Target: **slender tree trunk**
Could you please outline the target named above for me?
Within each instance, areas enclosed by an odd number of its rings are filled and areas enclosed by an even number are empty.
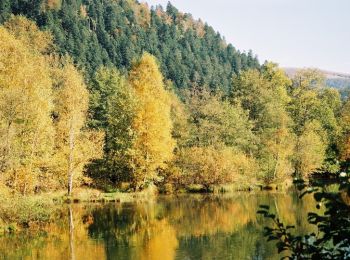
[[[72,192],[73,182],[73,164],[74,154],[73,156],[74,148],[74,132],[72,118],[70,122],[69,139],[69,146],[68,165],[68,195],[70,196]]]
[[[11,120],[8,124],[6,134],[6,138],[4,150],[2,156],[0,167],[0,171],[3,172],[5,170],[6,166],[6,161],[7,163],[9,158],[10,152],[10,133],[12,122]]]
[[[27,182],[24,183],[23,196],[27,195],[26,194],[27,186]]]
[[[273,177],[275,181],[277,173],[277,169],[279,162],[279,153],[277,156],[275,165],[274,170]]]
[[[8,123],[7,131],[6,144],[6,151],[5,156],[9,154],[10,152],[10,133],[12,122],[12,121]]]

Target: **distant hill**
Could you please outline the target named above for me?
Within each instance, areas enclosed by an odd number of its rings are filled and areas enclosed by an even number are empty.
[[[332,87],[338,89],[343,97],[349,96],[350,88],[350,74],[335,72],[323,70],[319,70],[325,75],[326,79],[326,84],[330,87]],[[284,68],[284,69],[288,76],[293,77],[299,68],[294,68],[286,67],[288,68]]]
[[[341,80],[350,81],[350,74],[335,72],[323,70],[319,70],[326,76],[327,79],[337,79]],[[292,77],[293,76],[294,76],[297,70],[301,68],[286,67],[284,68],[283,68],[287,74],[288,75]]]
[[[250,68],[259,68],[260,65],[255,55],[251,52],[241,52],[225,42],[222,36],[207,24],[199,20],[194,20],[190,14],[180,12],[177,8],[169,3],[166,8],[159,6],[151,8],[146,4],[133,0],[36,0],[26,1],[0,0],[0,23],[4,22],[12,15],[23,15],[35,21],[42,29],[51,31],[54,36],[58,51],[63,54],[69,54],[86,72],[87,78],[91,78],[97,68],[103,65],[115,66],[121,70],[127,71],[134,60],[138,59],[144,50],[156,56],[160,64],[163,75],[174,83],[177,88],[188,88],[194,85],[207,86],[213,89],[217,88],[227,91],[231,86],[232,76],[242,70]]]

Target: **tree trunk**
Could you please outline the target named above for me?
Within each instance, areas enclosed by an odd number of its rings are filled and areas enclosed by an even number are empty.
[[[5,145],[1,160],[0,161],[0,172],[4,172],[6,167],[6,163],[8,162],[10,153],[10,133],[12,122],[11,120],[8,124],[6,134],[6,138]],[[2,173],[1,177],[3,175]]]
[[[277,169],[279,162],[279,153],[277,156],[275,165],[274,170],[273,177],[275,181],[277,173]]]
[[[69,138],[69,147],[68,166],[68,196],[70,196],[72,192],[73,182],[73,163],[74,155],[73,157],[74,147],[74,132],[72,119],[70,123]]]

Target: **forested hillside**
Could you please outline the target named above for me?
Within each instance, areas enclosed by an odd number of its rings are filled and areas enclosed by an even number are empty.
[[[179,88],[188,88],[194,85],[206,86],[212,89],[220,89],[228,92],[231,85],[231,77],[243,69],[260,67],[257,58],[251,53],[242,53],[234,48],[231,44],[226,44],[222,37],[213,28],[202,22],[194,20],[190,14],[181,13],[169,3],[165,10],[161,7],[151,9],[145,4],[141,4],[133,0],[17,0],[2,0],[0,4],[0,22],[7,20],[11,14],[23,15],[35,21],[40,28],[50,31],[54,37],[54,41],[60,54],[69,54],[79,66],[85,70],[89,79],[100,65],[109,66],[113,65],[122,70],[130,69],[131,63],[141,57],[142,52],[146,51],[155,56],[161,64],[161,71],[165,78],[170,80]]]

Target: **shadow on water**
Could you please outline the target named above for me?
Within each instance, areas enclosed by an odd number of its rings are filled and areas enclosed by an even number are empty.
[[[61,216],[44,232],[36,234],[30,232],[9,236],[0,237],[0,259],[152,259],[279,259],[273,243],[268,243],[263,236],[263,229],[266,224],[265,220],[256,213],[260,204],[268,205],[277,213],[285,223],[297,223],[297,232],[304,233],[309,232],[305,214],[314,208],[314,202],[310,197],[299,201],[296,194],[268,193],[238,193],[233,195],[190,195],[167,197],[160,197],[156,202],[95,205],[68,205],[63,208]]]

